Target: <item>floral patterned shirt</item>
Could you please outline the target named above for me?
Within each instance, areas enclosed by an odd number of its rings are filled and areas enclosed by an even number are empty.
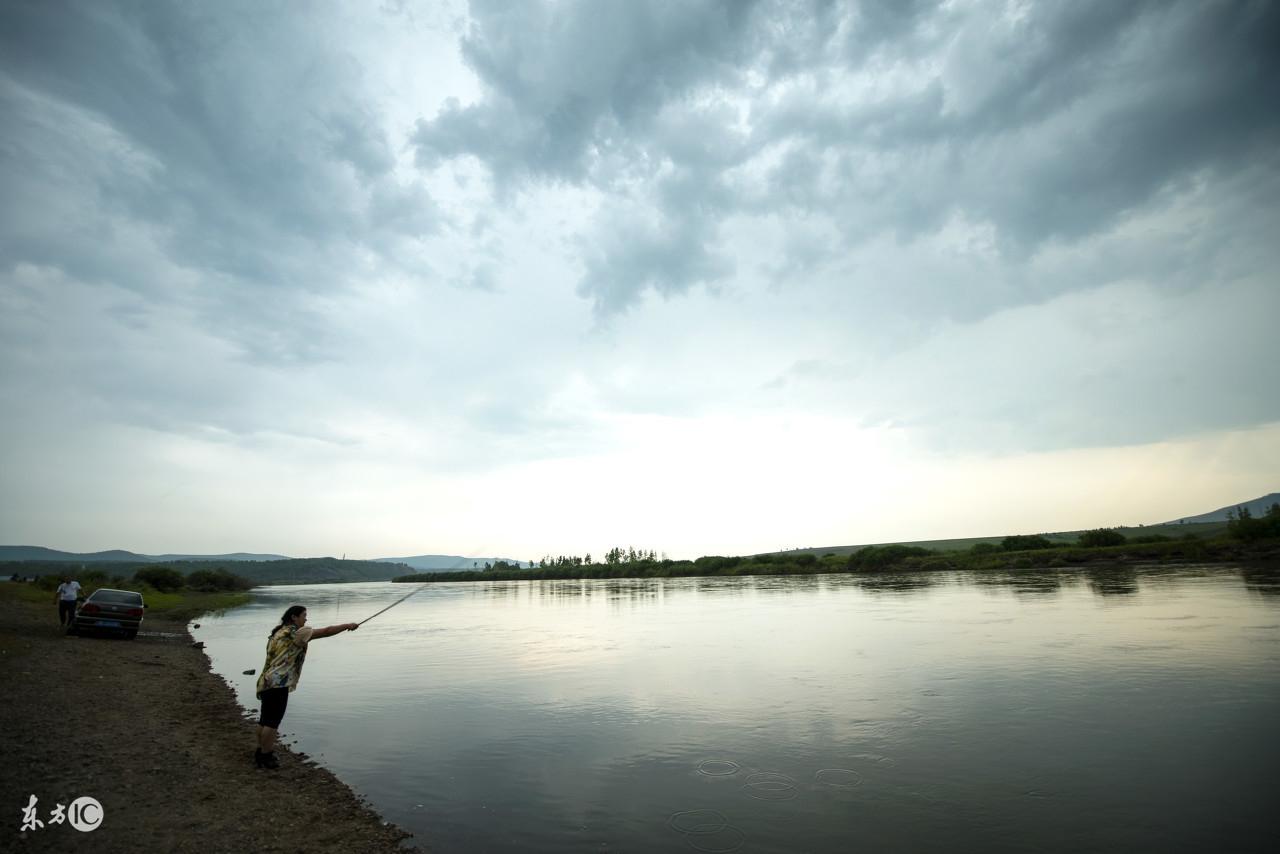
[[[313,634],[313,628],[289,625],[273,634],[267,645],[266,661],[257,682],[256,691],[259,696],[266,690],[285,687],[292,693],[296,688],[305,659],[307,646]]]

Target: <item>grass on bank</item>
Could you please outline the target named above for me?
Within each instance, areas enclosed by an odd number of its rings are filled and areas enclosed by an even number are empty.
[[[85,598],[99,587],[133,591],[142,594],[146,608],[145,620],[149,617],[185,622],[205,614],[219,612],[248,603],[250,599],[247,584],[242,578],[237,581],[213,581],[212,588],[200,589],[184,585],[172,586],[168,589],[159,589],[136,575],[129,579],[90,570],[73,576],[81,583]],[[0,596],[8,600],[43,604],[56,610],[55,592],[61,580],[57,575],[42,576],[31,582],[0,581]],[[219,584],[224,585],[226,589],[216,589]]]
[[[1137,526],[1121,526],[1109,529],[1123,536],[1127,542],[1141,543],[1145,540],[1165,540],[1186,539],[1189,535],[1201,540],[1212,540],[1228,535],[1228,522],[1215,522]],[[1001,546],[1006,535],[919,541],[898,544],[890,543],[876,544],[877,547],[891,545],[906,545],[928,549],[937,552],[960,552],[982,545]],[[774,554],[790,556],[808,553],[820,556],[832,554],[847,555],[869,547],[864,545],[787,549]],[[1052,543],[1065,546],[1076,545],[1087,530],[1046,533],[1040,535]]]
[[[403,583],[614,578],[656,578],[758,575],[804,575],[888,571],[1055,569],[1113,564],[1215,562],[1280,559],[1280,504],[1264,517],[1233,519],[1223,527],[1224,534],[1207,540],[1188,533],[1178,538],[1147,532],[1131,539],[1113,528],[1081,532],[1073,542],[1041,535],[1004,537],[1000,542],[980,541],[963,550],[934,550],[915,544],[868,546],[846,553],[788,552],[739,557],[707,556],[693,561],[659,560],[654,552],[612,549],[603,564],[574,556],[543,559],[537,567],[523,568],[500,561],[482,571],[421,573],[394,578]]]

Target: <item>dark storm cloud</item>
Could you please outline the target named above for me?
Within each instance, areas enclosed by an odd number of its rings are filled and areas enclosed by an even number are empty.
[[[1016,262],[1049,240],[1078,240],[1106,230],[1124,216],[1196,180],[1222,181],[1263,161],[1266,181],[1275,184],[1275,151],[1280,141],[1280,7],[1273,3],[1188,3],[1080,3],[941,5],[923,3],[601,4],[477,4],[463,54],[486,87],[482,101],[464,106],[456,103],[419,125],[415,138],[419,165],[430,167],[445,159],[472,155],[488,166],[501,193],[527,182],[571,182],[594,187],[613,199],[653,203],[659,221],[630,237],[632,226],[607,203],[588,238],[595,245],[579,286],[602,314],[624,310],[649,289],[672,295],[699,283],[712,284],[734,267],[722,242],[724,223],[737,213],[823,218],[841,235],[832,258],[884,231],[908,239],[931,232],[956,214],[994,226],[1001,250]],[[806,258],[781,264],[785,270],[813,263],[814,247],[807,246]],[[673,114],[697,117],[677,129],[663,119]]]
[[[673,215],[665,212],[656,216],[639,216],[622,213],[602,221],[595,236],[589,240],[584,240],[580,249],[586,271],[579,285],[579,293],[599,306],[619,308],[629,305],[648,287],[664,294],[680,293],[695,281],[715,282],[732,272],[732,264],[722,256],[708,251],[714,240],[714,228],[707,217],[685,212]]]
[[[1099,4],[1044,4],[1045,13],[1014,28],[986,48],[999,50],[1002,58],[997,79],[972,105],[954,111],[932,110],[911,128],[880,124],[887,146],[951,147],[953,176],[931,175],[939,189],[928,194],[936,206],[972,210],[998,224],[1003,235],[1030,247],[1050,237],[1074,238],[1108,228],[1117,217],[1149,200],[1159,190],[1191,179],[1199,169],[1230,173],[1273,150],[1280,139],[1280,115],[1276,93],[1280,80],[1280,12],[1274,4]]]
[[[7,5],[0,33],[0,91],[5,118],[2,176],[6,186],[0,264],[49,266],[86,281],[106,281],[162,299],[186,300],[173,278],[183,270],[198,271],[202,282],[196,302],[211,326],[242,342],[249,358],[268,362],[322,359],[323,346],[290,293],[316,293],[342,287],[357,247],[397,263],[395,241],[419,239],[437,229],[440,214],[421,186],[400,184],[389,174],[394,162],[389,142],[363,88],[360,65],[309,24],[309,16],[263,5],[23,3]]]
[[[309,367],[339,375],[352,358],[390,363],[467,325],[474,310],[521,336],[529,318],[579,329],[584,300],[605,324],[653,294],[672,299],[696,287],[742,299],[735,323],[760,304],[779,309],[778,331],[821,317],[804,335],[784,333],[775,364],[744,385],[772,393],[808,387],[816,401],[878,397],[853,368],[907,347],[955,362],[926,343],[941,330],[1130,281],[1150,285],[1152,302],[1253,280],[1280,262],[1274,231],[1280,195],[1279,6],[1273,3],[1153,2],[998,3],[870,2],[618,2],[476,3],[457,50],[475,80],[448,49],[423,56],[384,26],[349,32],[341,8],[220,4],[8,3],[0,14],[0,272],[5,279],[0,381],[33,364],[36,387],[68,386],[68,398],[109,393],[102,410],[136,407],[150,424],[173,402],[177,420],[245,434],[268,422]],[[490,393],[535,413],[580,356],[558,343],[512,370],[499,352],[481,368],[463,336],[442,350],[466,356],[426,357],[377,392],[402,407],[406,389],[508,385]],[[1167,420],[1173,434],[1268,417],[1212,391],[1212,371],[1185,371],[1188,407]],[[872,420],[915,423],[975,409],[962,401],[936,412],[890,396],[859,411]],[[1046,423],[1066,423],[1079,400],[1046,396]],[[681,410],[636,383],[637,411]],[[1223,319],[1196,347],[1230,347],[1230,322]],[[480,197],[468,160],[482,164],[499,204]],[[413,155],[422,175],[406,181],[396,160]],[[1045,374],[1073,369],[1067,356],[1042,362]],[[897,375],[903,387],[922,362],[907,360]],[[698,387],[671,400],[721,399]],[[975,435],[1005,413],[977,413]],[[412,347],[390,347],[389,322]],[[1106,405],[1129,405],[1121,382]],[[990,356],[983,339],[953,338]],[[583,387],[609,385],[585,369]],[[61,335],[77,342],[54,360]],[[807,366],[769,384],[791,362]],[[1046,442],[1079,438],[1045,429]],[[436,299],[442,282],[457,301]]]
[[[320,119],[326,130],[330,153],[337,159],[348,162],[368,178],[376,178],[390,171],[395,164],[389,143],[376,115],[371,114],[368,110],[358,108],[347,111],[334,112]]]
[[[1051,237],[1074,238],[1107,228],[1119,216],[1202,169],[1232,172],[1276,147],[1280,123],[1275,92],[1280,82],[1280,14],[1274,4],[1193,4],[1083,3],[1032,5],[1027,18],[1003,29],[984,27],[979,16],[960,22],[948,71],[901,98],[841,115],[815,113],[805,101],[773,119],[772,136],[798,135],[851,161],[885,155],[884,172],[896,180],[881,187],[861,185],[890,206],[889,223],[904,232],[933,225],[918,209],[968,211],[995,222],[1002,236],[1030,248]],[[904,192],[922,204],[894,209],[893,199]]]
[[[748,56],[742,40],[754,3],[652,4],[619,2],[596,4],[550,4],[481,2],[472,4],[472,28],[463,41],[463,56],[489,89],[481,104],[464,106],[454,101],[430,121],[421,121],[415,139],[419,164],[430,166],[441,159],[471,154],[488,164],[500,185],[529,176],[581,181],[604,150],[628,149],[627,138],[648,124],[665,102],[722,78],[737,78],[739,64]]]
[[[463,55],[488,88],[484,102],[465,106],[454,102],[429,121],[420,121],[414,140],[419,165],[429,168],[446,159],[472,155],[488,166],[500,196],[529,181],[585,183],[605,187],[652,182],[665,164],[675,162],[681,174],[655,181],[661,194],[658,221],[645,224],[612,210],[584,238],[585,270],[578,289],[603,315],[631,304],[646,287],[677,294],[695,281],[715,281],[733,266],[710,248],[716,240],[715,218],[711,215],[721,170],[741,158],[714,144],[727,141],[722,122],[694,113],[680,127],[662,123],[662,111],[698,89],[721,82],[736,87],[753,52],[750,45],[753,2],[692,4],[621,3],[564,5],[473,3],[473,27],[463,43]]]

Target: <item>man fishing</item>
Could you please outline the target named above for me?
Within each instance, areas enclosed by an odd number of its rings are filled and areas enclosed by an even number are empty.
[[[307,610],[303,605],[293,605],[285,611],[280,623],[269,635],[265,664],[257,681],[256,692],[261,705],[258,733],[258,746],[255,752],[255,765],[260,768],[276,769],[280,764],[274,752],[279,726],[287,706],[289,694],[296,689],[309,641],[357,629],[359,623],[346,623],[315,629],[306,626]]]

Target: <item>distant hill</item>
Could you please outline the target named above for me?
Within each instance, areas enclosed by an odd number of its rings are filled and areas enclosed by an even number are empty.
[[[0,546],[0,561],[45,561],[93,563],[100,562],[163,562],[186,561],[267,561],[288,559],[282,555],[239,553],[216,555],[182,555],[178,554],[148,555],[121,550],[112,550],[88,553],[75,553],[34,546]]]
[[[213,555],[174,554],[150,555],[121,550],[112,550],[88,553],[75,553],[35,546],[0,546],[0,561],[46,561],[62,563],[98,563],[103,562],[166,563],[202,561],[217,562],[267,562],[296,560],[287,556],[275,554],[237,553]],[[509,558],[475,557],[436,554],[407,557],[386,557],[363,562],[402,564],[421,572],[470,570],[474,563],[482,568],[485,564],[503,560],[509,564],[527,567],[530,563]],[[254,574],[243,567],[236,572],[250,578]],[[393,574],[404,574],[402,570]]]
[[[323,558],[285,559],[275,561],[230,563],[221,566],[229,571],[259,584],[305,584],[385,581],[406,573],[406,567],[402,565],[364,560],[347,560],[330,557]],[[174,564],[174,568],[184,572],[211,565],[203,562],[183,562]]]
[[[406,569],[422,572],[443,572],[467,570],[502,561],[515,566],[528,567],[533,564],[508,558],[472,557],[438,554],[358,560],[340,560],[332,557],[296,559],[274,554],[236,553],[217,555],[165,554],[148,555],[119,550],[84,553],[73,553],[35,546],[0,546],[0,562],[48,562],[50,567],[15,570],[25,574],[43,574],[63,571],[61,565],[72,568],[79,564],[108,563],[146,564],[164,562],[185,573],[218,565],[259,583],[315,583],[345,581],[381,581],[407,574]],[[1218,536],[1225,532],[1228,512],[1238,507],[1247,507],[1254,516],[1262,516],[1272,504],[1280,503],[1280,493],[1272,493],[1253,500],[1225,506],[1216,510],[1155,525],[1116,529],[1128,537],[1153,536],[1179,537],[1189,535],[1205,538]],[[1001,543],[1002,535],[945,540],[882,543],[805,548],[783,551],[776,554],[849,554],[872,545],[902,544],[942,551],[967,549],[978,543]],[[1044,533],[1050,541],[1075,542],[1081,531]]]
[[[374,562],[404,564],[420,572],[462,571],[472,569],[474,565],[482,569],[486,563],[492,564],[500,560],[510,564],[525,567],[532,566],[527,562],[506,558],[478,557],[467,557],[452,555],[420,555],[409,557],[394,557],[374,559]]]
[[[259,554],[238,552],[229,554],[211,555],[167,554],[155,556],[148,556],[150,560],[157,562],[188,561],[227,561],[260,562],[284,560],[292,559],[287,556],[275,554]]]
[[[165,560],[163,565],[185,575],[198,570],[221,569],[245,578],[259,585],[386,581],[413,572],[408,566],[401,564],[324,557],[320,558],[265,560],[246,560],[202,558],[195,560]],[[50,575],[65,575],[76,576],[83,572],[97,571],[111,576],[130,577],[138,570],[158,565],[160,561],[148,559],[83,561],[78,559],[67,561],[48,559],[47,554],[43,560],[0,560],[0,578],[16,574],[24,577]]]
[[[1134,527],[1119,527],[1115,529],[1130,539],[1138,537],[1164,536],[1173,538],[1190,535],[1205,539],[1221,535],[1226,532],[1227,512],[1238,507],[1248,507],[1253,516],[1262,516],[1273,503],[1280,503],[1280,493],[1272,493],[1260,498],[1226,506],[1214,511],[1158,524]],[[965,550],[979,543],[999,544],[1007,534],[993,536],[929,541],[897,541],[882,543],[792,549],[775,553],[789,555],[808,553],[820,556],[827,554],[847,555],[872,545],[904,545],[925,548],[937,551],[950,551]],[[1075,543],[1082,531],[1064,531],[1041,534],[1052,542]]]
[[[1272,504],[1280,503],[1280,493],[1273,493],[1250,501],[1229,505],[1210,512],[1175,520],[1164,524],[1198,523],[1205,522],[1225,522],[1228,518],[1228,512],[1240,507],[1248,508],[1251,514],[1256,517],[1262,516]]]
[[[969,549],[980,543],[999,545],[1008,534],[990,536],[927,541],[893,541],[881,543],[792,549],[773,553],[784,555],[809,553],[820,557],[827,554],[846,555],[871,546],[900,545],[929,549],[935,551],[961,551]],[[1226,522],[1211,522],[1193,523],[1175,524],[1114,528],[1129,539],[1146,536],[1160,536],[1175,538],[1191,534],[1204,540],[1223,534],[1226,529]],[[1051,542],[1063,544],[1074,544],[1083,531],[1038,532]]]
[[[81,566],[99,568],[110,574],[128,576],[143,566],[162,563],[184,574],[200,569],[224,569],[259,584],[291,584],[384,581],[415,572],[435,572],[467,570],[504,560],[509,564],[527,566],[526,562],[488,557],[467,557],[455,555],[422,555],[413,557],[370,560],[343,559],[328,557],[298,559],[270,554],[235,553],[220,555],[197,555],[177,554],[149,555],[120,550],[85,553],[75,553],[34,546],[0,546],[0,568],[5,576],[15,573],[26,576],[77,572]]]

